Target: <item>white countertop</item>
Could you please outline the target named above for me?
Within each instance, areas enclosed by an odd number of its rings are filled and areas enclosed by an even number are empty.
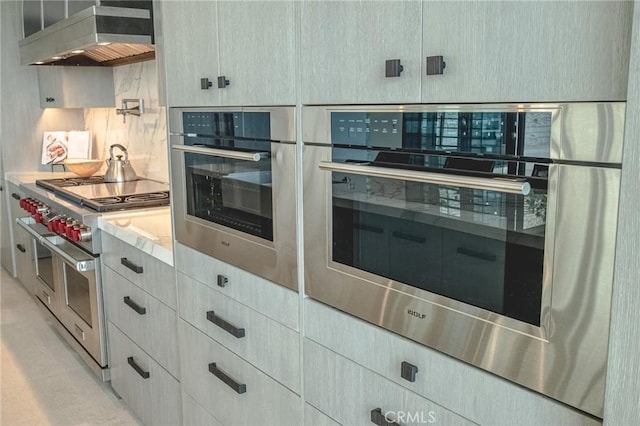
[[[39,179],[51,179],[69,177],[75,177],[76,175],[70,172],[63,172],[59,171],[55,172],[45,171],[35,171],[31,172],[5,172],[5,180],[12,183],[16,185],[27,183],[32,183]]]
[[[173,240],[170,207],[164,207],[140,211],[107,214],[98,218],[98,226],[102,231],[115,237],[133,246],[163,262],[173,266]]]

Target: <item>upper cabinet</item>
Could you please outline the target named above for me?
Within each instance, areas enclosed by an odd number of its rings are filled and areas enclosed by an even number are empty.
[[[215,2],[162,2],[163,30],[168,106],[264,105],[294,105],[296,100],[295,79],[295,1],[279,1],[259,2],[219,1]]]
[[[626,100],[627,76],[633,2],[590,1],[586,2],[495,1],[480,2],[423,1],[422,79],[422,102],[505,102]],[[442,55],[446,64],[442,75],[426,75],[426,56]]]
[[[425,0],[421,1],[330,1],[301,3],[301,75],[303,104],[318,104],[482,102],[582,101],[625,100],[632,10],[633,2],[577,2],[501,1],[482,2]],[[427,57],[437,65],[440,56],[445,67],[427,67]]]
[[[37,69],[41,108],[86,108],[115,107],[115,93],[113,71],[108,67],[64,67],[44,66]]]
[[[420,103],[420,78],[422,23],[422,6],[420,1],[315,1],[301,3],[301,60],[302,104],[382,103]],[[387,77],[387,63],[390,67],[391,75]]]

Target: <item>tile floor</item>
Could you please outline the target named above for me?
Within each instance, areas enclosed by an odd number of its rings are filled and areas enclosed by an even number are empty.
[[[140,424],[115,395],[107,384],[102,383],[88,368],[81,359],[56,332],[25,289],[17,280],[13,279],[5,269],[0,267],[0,426],[29,425],[136,425]]]

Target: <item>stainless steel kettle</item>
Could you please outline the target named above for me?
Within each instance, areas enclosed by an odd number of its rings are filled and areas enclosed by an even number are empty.
[[[128,159],[128,153],[125,147],[119,144],[114,144],[110,146],[110,158],[106,162],[108,166],[106,173],[105,171],[104,180],[106,182],[120,182],[133,181],[137,179],[137,176]],[[114,148],[119,148],[124,155],[124,160],[122,160],[122,155],[118,155],[114,159]]]

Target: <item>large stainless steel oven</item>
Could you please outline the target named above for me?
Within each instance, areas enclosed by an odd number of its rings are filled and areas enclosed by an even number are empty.
[[[171,108],[170,113],[171,166],[174,222],[176,240],[201,252],[235,265],[281,285],[297,290],[296,267],[295,148],[295,116],[293,107],[239,108]]]
[[[313,298],[549,396],[591,414],[602,418],[625,107],[624,103],[355,106],[304,107],[303,111],[304,173],[304,226],[305,292]]]

